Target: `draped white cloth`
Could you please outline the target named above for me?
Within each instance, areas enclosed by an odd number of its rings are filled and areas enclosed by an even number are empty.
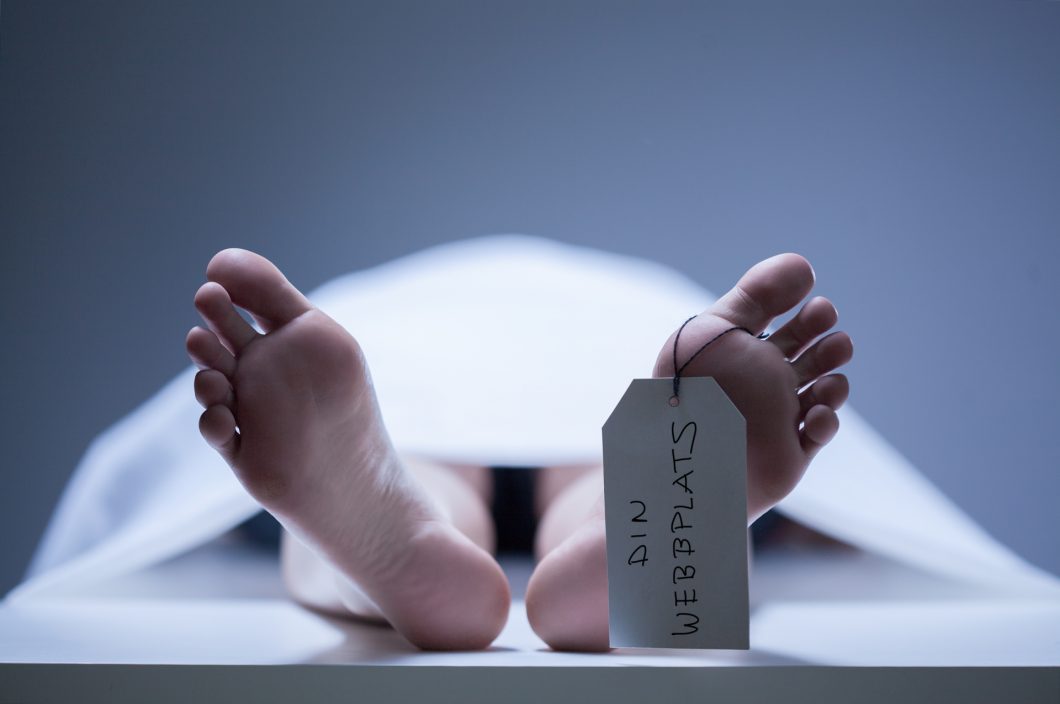
[[[713,302],[711,294],[675,271],[655,263],[514,234],[467,240],[439,246],[326,284],[310,295],[314,303],[349,329],[364,348],[387,426],[398,450],[444,460],[490,465],[541,466],[594,461],[600,457],[600,427],[632,378],[649,376],[663,340],[687,317]],[[258,510],[226,465],[197,434],[198,407],[192,395],[192,367],[92,442],[68,484],[30,568],[29,578],[7,597],[23,599],[71,588],[154,564],[216,537]],[[842,410],[840,435],[818,456],[803,482],[781,505],[782,512],[840,539],[937,573],[1021,593],[1060,594],[1057,579],[1029,565],[982,531],[849,408]]]

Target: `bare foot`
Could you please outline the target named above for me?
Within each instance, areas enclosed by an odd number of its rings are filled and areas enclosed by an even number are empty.
[[[248,251],[232,249],[217,253],[207,268],[208,282],[195,293],[195,305],[211,330],[195,327],[187,337],[187,352],[202,368],[195,380],[195,394],[205,409],[200,420],[201,435],[224,457],[248,491],[293,534],[357,585],[374,601],[389,622],[415,645],[432,649],[477,649],[489,645],[505,624],[510,598],[505,576],[491,556],[460,533],[399,461],[383,425],[364,358],[355,340],[338,324],[310,304],[270,261]],[[247,310],[265,332],[261,335],[241,318],[233,304]]]
[[[850,360],[854,351],[849,337],[841,331],[824,336],[837,322],[836,308],[825,298],[815,297],[765,342],[753,336],[763,331],[773,318],[794,308],[811,290],[815,276],[809,262],[796,254],[782,254],[751,267],[732,290],[684,328],[677,353],[679,365],[716,334],[734,326],[746,327],[753,335],[734,331],[706,349],[682,372],[685,376],[713,376],[745,417],[747,425],[748,492],[747,511],[749,524],[789,493],[799,481],[813,457],[838,431],[836,411],[847,398],[849,387],[844,375],[829,373]],[[526,600],[531,626],[552,648],[601,651],[608,648],[608,605],[602,481],[598,475],[571,485],[568,496],[560,496],[541,524],[542,535],[555,534],[563,518],[559,509],[581,503],[583,516],[559,543],[544,556],[531,578]],[[658,377],[673,377],[673,334],[662,347],[653,374]]]

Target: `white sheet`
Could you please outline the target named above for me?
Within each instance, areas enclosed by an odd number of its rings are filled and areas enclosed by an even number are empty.
[[[446,244],[367,271],[338,278],[310,295],[314,302],[353,332],[366,352],[382,410],[395,445],[401,450],[447,460],[494,465],[538,466],[598,460],[601,425],[632,377],[649,376],[660,345],[682,320],[706,307],[714,297],[683,276],[658,264],[523,236],[499,236]],[[7,597],[16,600],[128,572],[182,552],[238,524],[257,509],[225,465],[197,435],[199,409],[192,395],[192,368],[94,441],[73,475],[32,564],[29,578]],[[990,585],[1008,593],[1060,596],[1059,580],[1029,565],[984,533],[853,412],[844,408],[840,436],[818,456],[804,481],[780,508],[798,520],[851,543],[944,575]]]

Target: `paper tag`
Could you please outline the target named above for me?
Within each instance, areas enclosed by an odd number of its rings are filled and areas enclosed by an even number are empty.
[[[617,647],[706,648],[745,649],[749,647],[746,498],[746,432],[744,419],[712,377],[682,377],[678,405],[671,405],[673,379],[634,379],[603,428],[606,536],[609,590],[610,646]]]

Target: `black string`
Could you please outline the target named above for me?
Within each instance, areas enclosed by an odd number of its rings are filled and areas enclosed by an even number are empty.
[[[725,335],[736,330],[741,330],[749,334],[753,334],[750,330],[742,326],[734,326],[721,332],[706,342],[695,352],[678,368],[677,363],[677,349],[679,340],[682,332],[687,324],[699,316],[694,315],[683,322],[676,333],[673,348],[673,364],[675,371],[673,382],[673,397],[679,400],[679,386],[681,375],[685,368],[701,353],[709,346]],[[766,331],[756,336],[759,339],[766,339],[769,335]]]

